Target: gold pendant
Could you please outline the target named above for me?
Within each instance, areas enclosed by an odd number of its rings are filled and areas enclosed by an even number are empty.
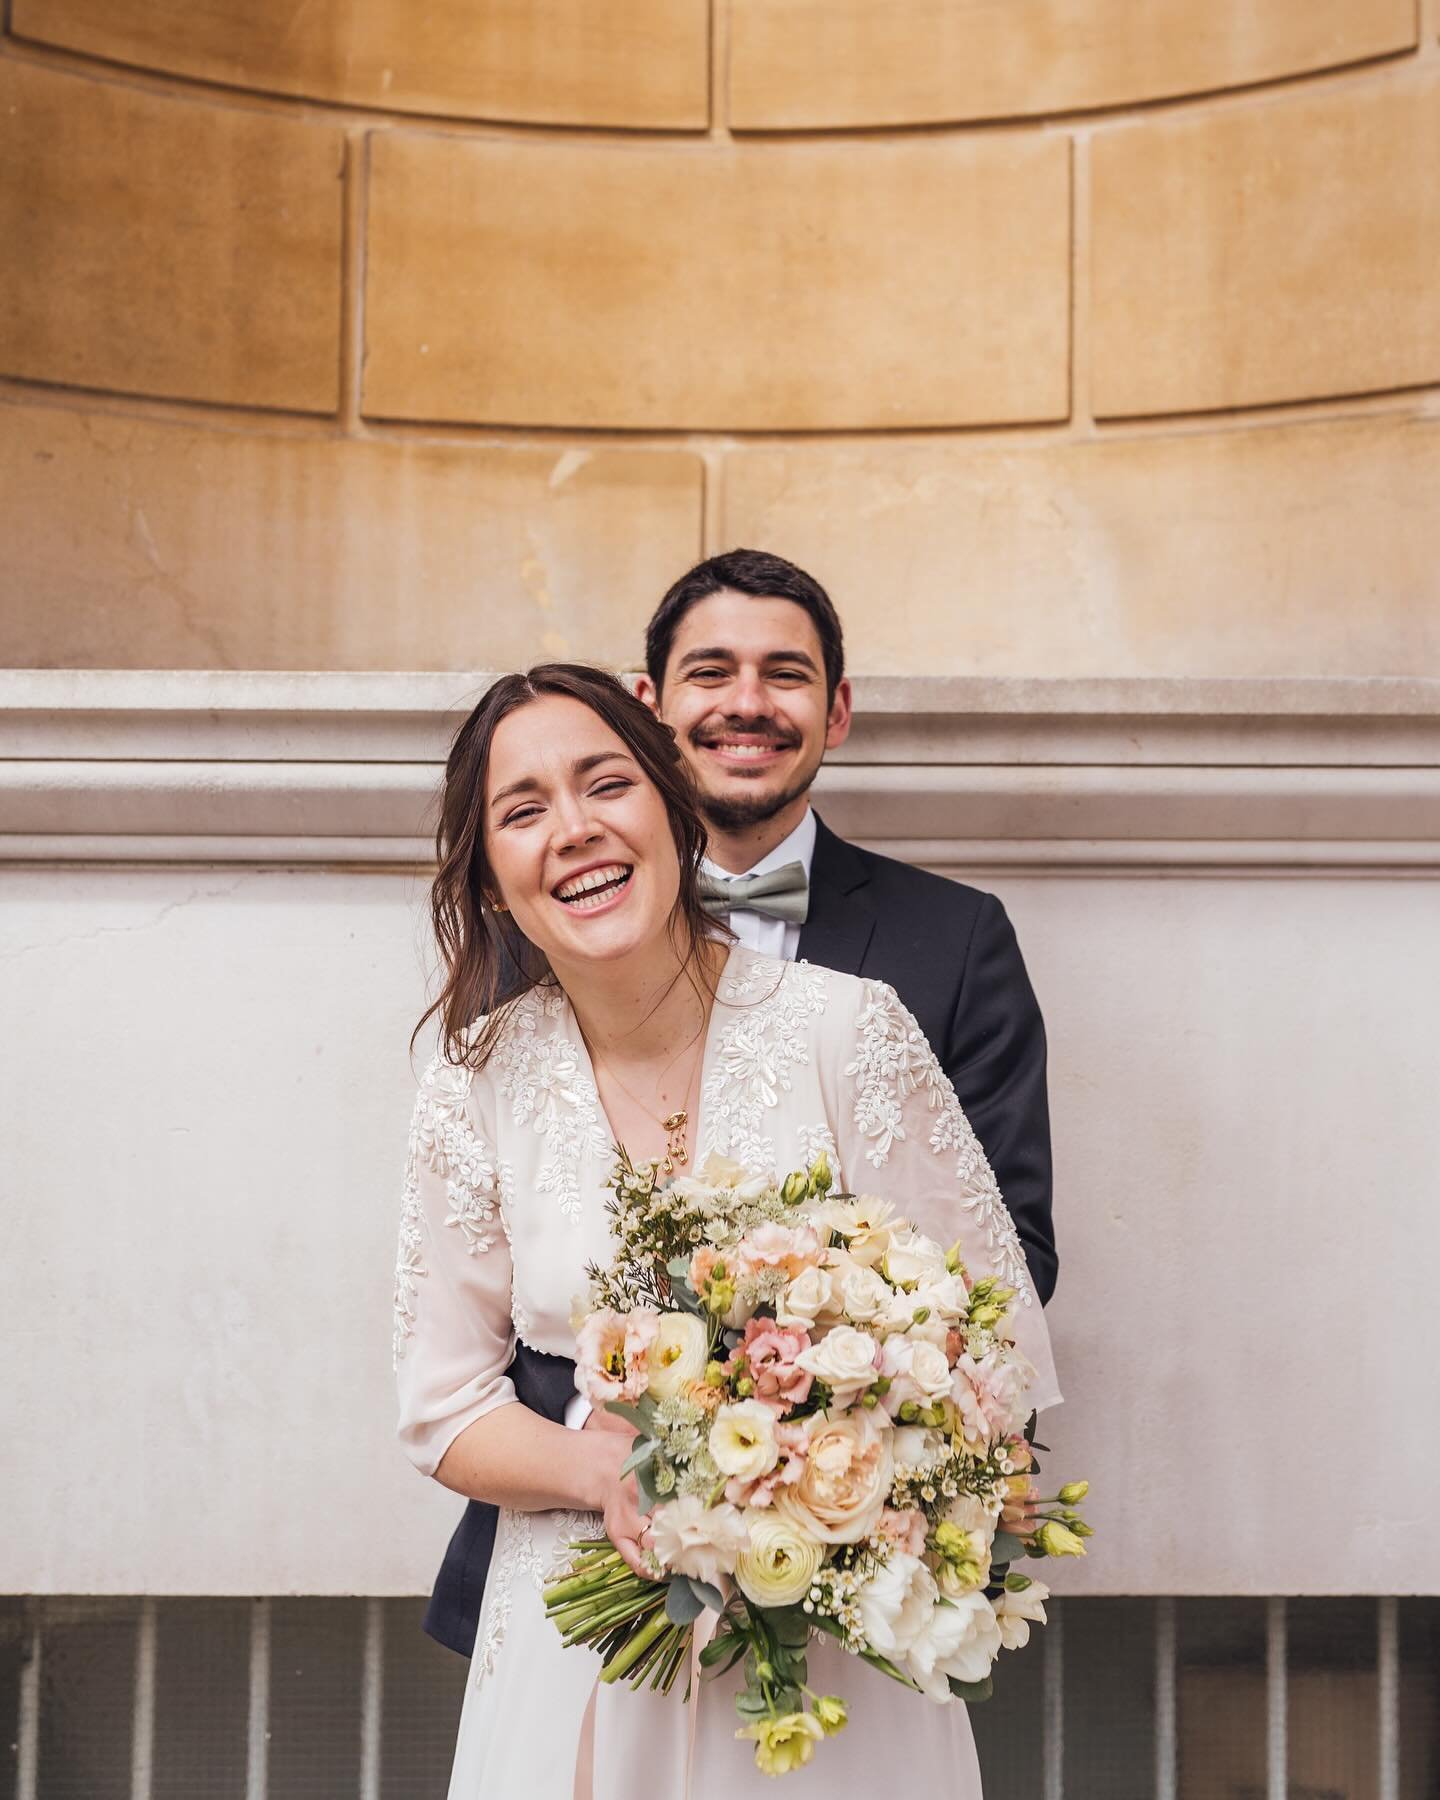
[[[669,1136],[662,1164],[663,1173],[668,1177],[673,1174],[677,1165],[684,1166],[688,1161],[688,1154],[684,1142],[683,1135],[688,1119],[688,1113],[682,1110],[670,1115],[660,1123]]]

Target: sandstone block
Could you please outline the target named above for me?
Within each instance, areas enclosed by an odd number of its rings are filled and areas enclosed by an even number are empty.
[[[636,664],[644,621],[666,587],[700,551],[701,465],[688,453],[473,447],[416,442],[382,444],[227,431],[55,407],[0,404],[0,540],[8,547],[0,578],[0,663],[9,666],[384,670],[518,667],[551,656]]]
[[[1002,5],[976,0],[731,0],[729,121],[737,128],[777,129],[883,125],[1026,116],[1116,105],[1234,87],[1336,66],[1413,48],[1417,38],[1412,0],[1144,0],[1034,0]]]
[[[1097,413],[1113,416],[1205,410],[1374,391],[1433,382],[1440,377],[1440,86],[1434,77],[1313,97],[1276,99],[1253,108],[1168,120],[1152,119],[1097,134],[1092,148],[1093,396]]]
[[[797,561],[827,585],[844,619],[854,669],[862,673],[1046,676],[1440,676],[1440,565],[1435,554],[1435,495],[1440,489],[1440,420],[1393,417],[1005,449],[953,445],[767,448],[732,453],[725,466],[723,541],[769,548]]]
[[[679,129],[704,127],[708,118],[708,16],[705,0],[429,0],[421,7],[398,0],[323,0],[301,7],[287,0],[67,0],[13,0],[13,28],[20,36],[137,66],[233,86],[381,108],[502,120]]]
[[[334,128],[141,92],[8,60],[0,63],[0,233],[7,273],[0,285],[0,373],[39,381],[249,406],[328,412],[338,405],[343,139]]]
[[[366,411],[376,417],[639,428],[802,429],[885,427],[1062,418],[1068,405],[1069,147],[1057,137],[692,147],[486,141],[389,131],[373,139],[368,269]]]

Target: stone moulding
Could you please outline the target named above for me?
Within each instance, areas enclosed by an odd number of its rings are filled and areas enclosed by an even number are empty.
[[[886,852],[946,870],[1050,872],[1327,872],[1433,874],[1440,870],[1440,680],[1044,680],[882,677],[857,680],[857,726],[847,747],[827,764],[816,794],[832,825]],[[450,734],[492,677],[478,674],[359,674],[21,670],[0,672],[0,862],[365,866],[420,870],[430,862],[436,783]]]

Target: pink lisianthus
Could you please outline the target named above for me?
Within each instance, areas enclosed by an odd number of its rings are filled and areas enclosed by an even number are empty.
[[[586,1319],[577,1336],[577,1384],[596,1407],[612,1400],[635,1401],[645,1393],[650,1378],[649,1353],[659,1330],[659,1315],[651,1309],[638,1309],[624,1315],[604,1308]]]
[[[778,1269],[789,1279],[793,1279],[804,1270],[818,1265],[822,1255],[820,1239],[814,1228],[806,1224],[791,1227],[769,1221],[747,1234],[736,1247],[742,1269],[754,1275],[770,1269]]]
[[[777,1462],[767,1473],[752,1481],[733,1476],[726,1483],[725,1498],[736,1506],[767,1507],[772,1504],[777,1490],[795,1484],[803,1472],[809,1445],[809,1435],[803,1423],[779,1423],[775,1429],[775,1440],[780,1452]]]
[[[780,1326],[772,1319],[755,1317],[747,1323],[743,1340],[731,1357],[728,1366],[732,1374],[743,1358],[757,1396],[774,1404],[783,1415],[808,1397],[814,1380],[812,1372],[798,1366],[796,1359],[811,1344],[808,1332],[801,1328]]]
[[[917,1510],[897,1510],[887,1507],[882,1512],[876,1534],[904,1553],[918,1557],[926,1550],[927,1522],[923,1513]]]

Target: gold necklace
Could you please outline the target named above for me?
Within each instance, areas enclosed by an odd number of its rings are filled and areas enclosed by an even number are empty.
[[[684,1167],[689,1159],[684,1137],[689,1117],[687,1110],[679,1109],[662,1118],[634,1094],[607,1063],[591,1048],[592,1063],[604,1068],[624,1094],[668,1135],[664,1156],[653,1160],[666,1177],[673,1175],[677,1166]],[[702,1027],[696,1054],[692,1060],[683,1092],[688,1096],[705,1045],[706,1031]]]

